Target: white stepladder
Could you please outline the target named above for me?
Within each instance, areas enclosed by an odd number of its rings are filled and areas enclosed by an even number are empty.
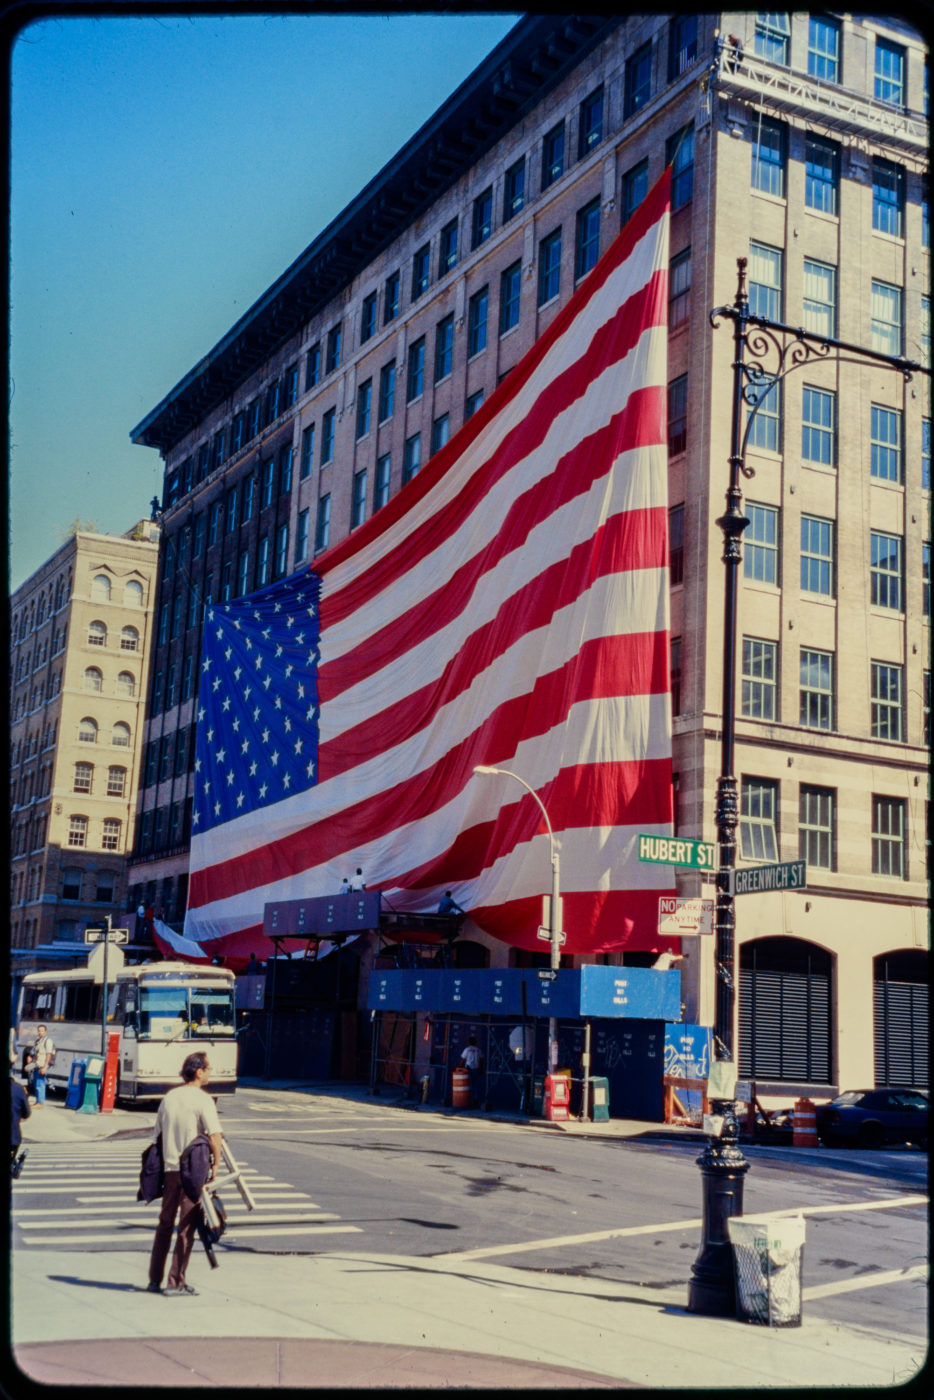
[[[227,1170],[223,1174],[218,1173],[213,1180],[202,1188],[197,1228],[212,1269],[218,1267],[213,1247],[220,1239],[226,1228],[226,1213],[219,1197],[215,1194],[221,1186],[234,1185],[237,1189],[249,1212],[255,1208],[255,1201],[243,1177],[242,1172],[226,1141],[222,1139],[221,1148],[222,1161]]]

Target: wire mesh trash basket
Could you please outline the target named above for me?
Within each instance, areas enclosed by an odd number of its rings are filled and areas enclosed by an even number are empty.
[[[726,1222],[733,1255],[738,1319],[750,1323],[779,1327],[800,1326],[802,1309],[802,1270],[805,1235],[805,1220],[801,1215],[775,1218],[750,1216],[730,1218]]]

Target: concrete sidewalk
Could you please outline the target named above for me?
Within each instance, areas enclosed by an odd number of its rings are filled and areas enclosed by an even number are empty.
[[[402,1257],[349,1249],[302,1255],[257,1251],[232,1230],[226,1235],[213,1272],[197,1244],[189,1277],[199,1296],[176,1299],[145,1293],[146,1261],[142,1251],[62,1251],[19,1249],[13,1256],[11,1333],[15,1362],[29,1380],[62,1385],[349,1388],[708,1388],[890,1386],[910,1380],[925,1360],[920,1339],[807,1317],[800,1328],[772,1329],[693,1315],[686,1311],[687,1284],[656,1288],[534,1271],[453,1255]],[[65,1143],[148,1133],[152,1111],[116,1109],[113,1114],[78,1114],[52,1101],[24,1124],[30,1142]],[[687,1132],[701,1147],[700,1133],[612,1120],[588,1126],[604,1137]],[[276,1090],[290,1099],[313,1092],[332,1098],[356,1098],[343,1087],[290,1084]],[[548,1131],[587,1131],[588,1125],[540,1125]]]

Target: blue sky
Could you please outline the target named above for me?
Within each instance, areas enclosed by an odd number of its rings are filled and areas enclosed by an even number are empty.
[[[10,583],[15,588],[60,546],[75,518],[119,534],[149,512],[150,498],[161,491],[162,461],[157,451],[132,445],[128,434],[398,149],[510,29],[518,15],[496,14],[53,19],[23,29],[11,53],[11,216]]]

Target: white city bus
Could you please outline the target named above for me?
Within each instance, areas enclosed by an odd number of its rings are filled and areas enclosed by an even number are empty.
[[[174,962],[121,966],[108,987],[107,1032],[121,1031],[117,1097],[126,1100],[157,1098],[181,1082],[181,1066],[187,1054],[196,1049],[208,1050],[211,1068],[210,1092],[214,1095],[234,1092],[237,1076],[234,976],[229,969]],[[88,967],[73,970],[36,972],[25,975],[20,995],[17,1044],[20,1050],[35,1041],[37,1025],[45,1024],[56,1048],[55,1060],[48,1077],[51,1089],[67,1087],[73,1059],[101,1053],[102,983]]]

